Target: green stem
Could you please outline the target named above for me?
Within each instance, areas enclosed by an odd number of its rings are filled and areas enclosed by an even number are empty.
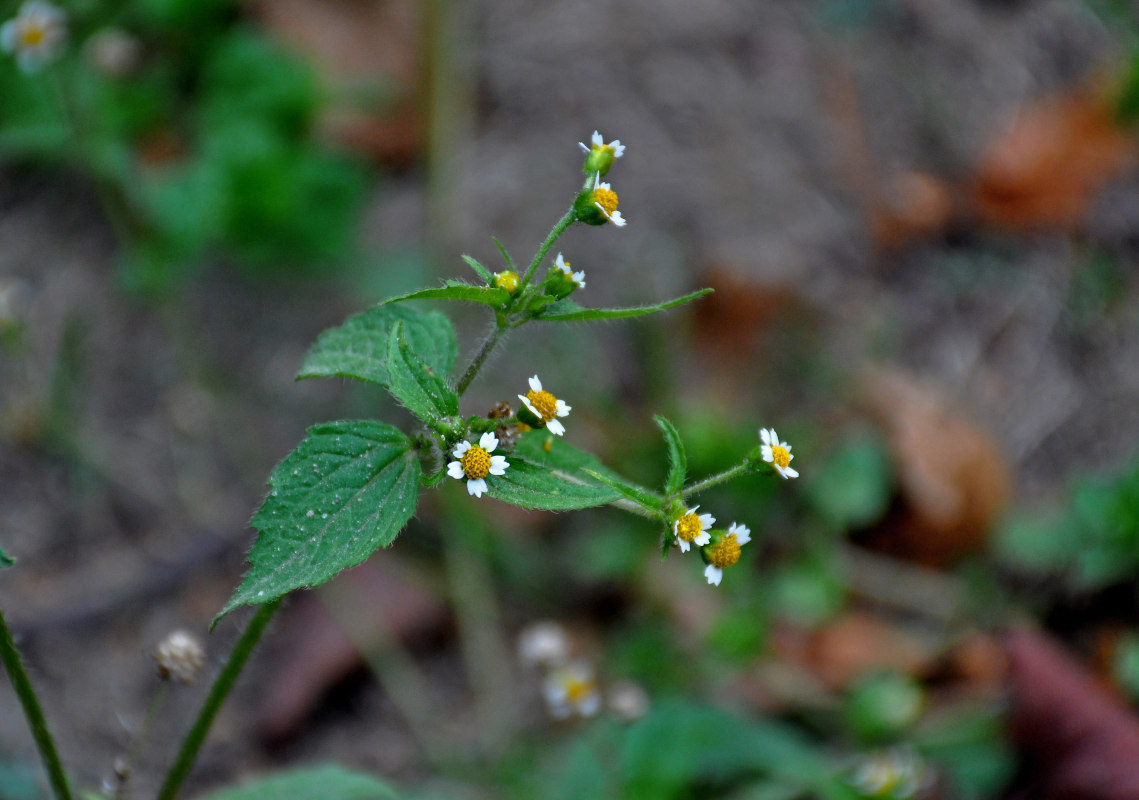
[[[200,749],[217,714],[228,695],[245,664],[268,624],[282,603],[283,597],[261,606],[234,647],[227,662],[214,683],[194,724],[186,736],[175,762],[168,773],[165,781],[156,796],[156,800],[173,800],[193,765]]]
[[[680,493],[681,498],[685,498],[693,494],[697,494],[734,478],[747,472],[751,469],[751,463],[746,460],[741,463],[729,469],[701,480],[682,489]]]
[[[506,329],[502,321],[498,320],[494,329],[487,337],[456,386],[456,393],[461,397],[478,373]]]
[[[554,226],[545,240],[539,248],[521,281],[519,292],[523,290],[529,283],[535,271],[557,239],[576,221],[576,214],[572,207]]]
[[[48,729],[45,716],[24,667],[12,636],[1,612],[0,614],[0,659],[3,663],[22,706],[53,790],[56,800],[71,800],[72,796],[54,741]]]

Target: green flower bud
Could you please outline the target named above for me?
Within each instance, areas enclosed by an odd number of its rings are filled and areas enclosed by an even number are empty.
[[[594,131],[591,141],[591,146],[587,146],[583,143],[579,143],[579,147],[587,154],[582,170],[587,174],[592,174],[596,173],[602,176],[607,173],[615,160],[623,155],[625,148],[618,139],[606,144],[598,131]]]
[[[562,254],[558,253],[555,260],[555,265],[551,267],[543,284],[543,289],[545,293],[558,299],[564,298],[577,289],[585,287],[584,271],[571,272],[570,264],[564,260]]]

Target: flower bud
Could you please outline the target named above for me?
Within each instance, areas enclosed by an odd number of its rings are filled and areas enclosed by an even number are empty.
[[[518,290],[521,280],[518,274],[512,271],[505,271],[494,274],[494,286],[505,290],[512,294]]]
[[[205,657],[204,649],[197,639],[185,631],[177,630],[170,633],[155,649],[154,656],[157,662],[159,678],[167,681],[172,677],[186,684],[192,683],[204,665]]]
[[[594,131],[591,140],[591,145],[587,146],[583,143],[579,143],[579,147],[587,154],[582,170],[587,174],[592,174],[596,173],[603,176],[608,172],[615,160],[623,155],[625,148],[618,139],[606,144],[598,131]]]

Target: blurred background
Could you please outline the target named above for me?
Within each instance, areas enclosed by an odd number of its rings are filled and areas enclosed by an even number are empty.
[[[319,332],[387,296],[463,275],[462,252],[502,270],[492,235],[526,261],[581,185],[579,148],[595,129],[629,148],[608,176],[629,226],[570,229],[557,246],[588,281],[575,299],[585,306],[644,304],[710,285],[717,293],[689,307],[625,324],[534,326],[502,347],[463,400],[468,414],[514,398],[532,373],[574,407],[566,439],[647,485],[663,480],[666,452],[651,415],[665,413],[683,433],[693,476],[725,469],[771,425],[793,446],[798,481],[748,477],[699,497],[703,510],[750,526],[753,541],[716,589],[691,559],[659,560],[659,530],[613,509],[549,515],[472,499],[455,481],[430,494],[395,548],[286,605],[222,714],[188,787],[190,797],[281,766],[332,760],[388,779],[404,798],[1133,798],[1139,795],[1139,294],[1139,174],[1134,169],[1139,92],[1139,14],[1125,0],[649,0],[527,3],[516,0],[72,0],[60,58],[32,73],[0,61],[0,544],[18,563],[0,574],[0,597],[77,784],[109,793],[158,688],[151,651],[174,628],[200,636],[214,674],[249,612],[206,628],[240,580],[268,473],[316,421],[362,417],[411,422],[376,388],[344,382],[293,382],[302,357]],[[133,759],[126,797],[151,794],[206,690],[205,682],[172,688]],[[12,692],[0,692],[0,799],[46,797],[30,737]],[[451,307],[466,355],[489,322],[478,310]]]

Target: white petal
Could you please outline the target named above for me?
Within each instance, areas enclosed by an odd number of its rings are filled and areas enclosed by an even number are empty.
[[[485,479],[480,478],[478,479],[470,479],[467,483],[468,494],[481,498],[483,492],[487,491],[487,485]]]
[[[688,552],[690,548],[689,542],[685,540],[678,537],[677,540],[677,544],[681,552]]]
[[[451,477],[458,479],[462,479],[465,475],[462,465],[459,461],[453,461],[448,464],[447,474]]]
[[[534,406],[528,397],[523,395],[518,395],[519,398],[530,412],[540,419],[542,416]]]
[[[707,565],[705,569],[704,574],[709,584],[719,586],[721,581],[723,572],[723,570],[712,565]]]
[[[0,28],[0,48],[9,53],[14,51],[18,37],[16,19],[6,21]]]
[[[556,400],[555,411],[557,417],[564,417],[568,415],[572,408],[566,404],[562,399]]]
[[[710,541],[710,535],[707,531],[699,533],[692,541],[694,545],[701,547],[706,546]]]
[[[578,702],[578,712],[583,716],[589,717],[595,715],[600,709],[601,704],[599,693],[595,691],[588,694]]]
[[[490,452],[494,451],[498,444],[498,440],[494,433],[489,431],[482,434],[480,438],[480,446],[489,453]]]
[[[763,444],[769,447],[772,443],[772,438],[771,434],[767,429],[761,428],[759,432]]]
[[[794,468],[788,467],[782,470],[784,478],[795,478],[799,477],[799,473]]]
[[[764,460],[770,463],[774,461],[774,457],[772,447],[770,444],[763,444],[761,448],[761,455]]]
[[[535,375],[529,379],[529,384],[532,391],[537,392],[542,392],[542,385],[539,376]]]
[[[750,540],[750,531],[747,526],[738,524],[734,522],[729,526],[728,533],[736,535],[737,543],[741,545],[748,543]]]
[[[620,211],[615,210],[610,214],[606,214],[608,221],[618,227],[623,227],[628,223],[622,216]],[[600,205],[597,206],[601,209]],[[602,211],[605,213],[603,208]]]
[[[592,135],[591,139],[591,143],[598,146],[604,146],[604,140],[599,131],[595,130]]]
[[[584,271],[579,271],[571,274],[571,278],[578,286],[580,288],[585,288],[586,284],[585,279],[585,275]],[[567,271],[568,274],[568,268]]]
[[[587,154],[591,153],[591,148],[584,144],[584,143],[579,142],[579,147]]]
[[[464,440],[457,443],[453,451],[453,456],[456,458],[461,459],[471,447],[471,442]]]
[[[562,253],[559,252],[556,257],[555,264],[556,267],[565,274],[569,275],[570,273],[569,265],[564,261]]]
[[[489,474],[494,475],[503,475],[509,466],[509,463],[503,455],[496,455],[491,457],[489,469]]]
[[[715,518],[713,515],[705,513],[698,516],[702,531],[703,530],[708,530],[715,522]]]
[[[564,436],[565,429],[563,425],[555,419],[547,420],[545,427],[551,433],[558,436]]]
[[[620,143],[620,140],[613,140],[609,145],[614,148],[614,158],[621,158],[626,148],[626,147]]]

